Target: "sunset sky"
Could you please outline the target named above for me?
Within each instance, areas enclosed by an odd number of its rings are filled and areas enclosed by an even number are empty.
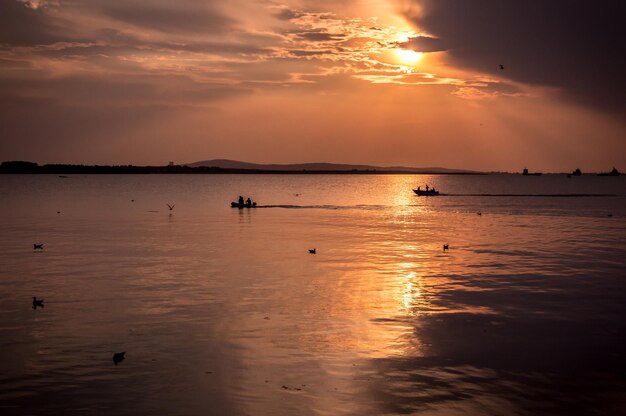
[[[0,0],[0,160],[28,160],[40,163],[145,164],[188,163],[204,159],[225,158],[261,163],[323,162],[518,171],[523,169],[550,171],[591,171],[626,170],[626,32],[626,2],[620,0],[350,0],[340,1],[291,0],[277,1],[242,0]]]

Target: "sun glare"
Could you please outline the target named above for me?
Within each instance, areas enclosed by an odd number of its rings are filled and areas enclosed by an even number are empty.
[[[417,52],[411,50],[401,49],[396,49],[395,52],[397,57],[402,65],[406,65],[408,66],[417,64],[423,55],[423,53]]]

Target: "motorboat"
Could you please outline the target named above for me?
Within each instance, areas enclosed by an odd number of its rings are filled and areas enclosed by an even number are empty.
[[[245,203],[241,204],[237,202],[231,202],[231,208],[237,208],[241,209],[246,208],[256,208],[257,206],[256,202],[250,203],[252,204],[247,204]]]
[[[439,195],[439,191],[433,190],[431,189],[427,190],[417,189],[412,190],[419,196],[437,196]]]

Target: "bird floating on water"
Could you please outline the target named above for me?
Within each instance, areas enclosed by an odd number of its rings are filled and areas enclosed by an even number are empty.
[[[33,249],[36,250],[43,250],[43,243],[38,244],[36,243],[33,244]]]
[[[174,204],[170,206],[169,204],[166,204],[171,212],[174,208],[175,206],[175,204]]]
[[[314,248],[315,249],[310,249],[308,250],[310,254],[316,254],[316,249]]]
[[[42,299],[38,299],[35,297],[33,297],[32,304],[33,309],[35,309],[38,307],[44,307],[44,300]]]
[[[117,353],[114,353],[112,359],[115,365],[117,365],[117,364],[125,359],[125,352],[121,352]]]
[[[449,246],[448,244],[444,244],[443,246],[443,250],[444,252],[449,250]]]
[[[479,216],[482,216],[482,212],[477,212],[478,217]]]

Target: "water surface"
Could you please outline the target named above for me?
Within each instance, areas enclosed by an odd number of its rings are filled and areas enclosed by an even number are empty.
[[[0,413],[7,414],[195,415],[199,414],[266,415],[410,414],[447,415],[621,414],[626,410],[626,335],[625,331],[626,185],[625,177],[488,175],[484,176],[362,175],[77,175],[64,179],[51,175],[4,175],[0,177],[0,347]],[[252,197],[263,208],[238,210],[228,205],[240,195]],[[429,183],[448,196],[416,197],[411,189]],[[111,359],[114,351],[126,351],[126,360],[115,366]],[[31,309],[31,296],[45,298],[45,308]],[[611,196],[545,197],[553,194],[615,195]],[[34,242],[44,242],[43,252],[33,252]],[[536,196],[467,196],[505,194]]]

